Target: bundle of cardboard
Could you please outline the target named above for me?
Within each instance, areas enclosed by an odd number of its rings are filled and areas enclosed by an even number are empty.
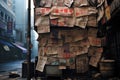
[[[35,26],[37,26],[37,29],[38,33],[46,33],[50,32],[50,27],[54,26],[57,27],[73,27],[78,26],[76,27],[84,28],[85,30],[86,26],[96,27],[98,22],[102,18],[104,13],[103,8],[104,3],[103,5],[103,3],[98,1],[97,5],[100,5],[96,7],[97,6],[91,6],[88,0],[48,0],[50,1],[46,0],[42,0],[38,1],[36,0],[35,5],[36,9],[35,7]]]
[[[59,28],[54,31],[56,32],[52,31],[50,33],[44,34],[40,34],[38,39],[39,43],[39,52],[38,56],[48,57],[47,58],[46,64],[56,65],[64,66],[63,68],[67,67],[65,66],[70,66],[70,67],[75,69],[75,66],[76,64],[80,66],[79,68],[83,71],[79,71],[81,72],[85,72],[87,68],[88,71],[88,65],[93,65],[91,66],[97,67],[102,54],[103,48],[102,50],[101,42],[101,38],[96,38],[97,28],[81,29],[80,28],[68,29],[70,30],[60,29]],[[75,63],[77,56],[81,56],[80,58],[81,62]],[[86,55],[84,60],[83,58],[82,58],[82,55]],[[86,69],[82,70],[81,68],[86,66]],[[72,59],[74,60],[71,64],[70,60]],[[84,64],[81,63],[85,61],[87,62]],[[90,59],[89,61],[88,57],[89,55]]]
[[[40,71],[43,71],[45,64],[57,65],[62,66],[60,69],[64,68],[67,66],[68,66],[73,69],[77,69],[79,71],[78,72],[82,73],[87,71],[89,66],[87,65],[93,65],[91,66],[97,67],[102,54],[103,50],[101,43],[101,38],[97,38],[97,30],[98,32],[97,26],[98,21],[101,19],[103,11],[101,14],[97,8],[100,8],[100,6],[96,8],[96,6],[91,6],[89,2],[89,0],[40,0],[39,3],[40,4],[36,3],[35,14],[35,26],[37,26],[37,31],[39,34],[39,39],[38,37],[39,45],[39,49],[38,53],[39,61],[36,68]],[[75,65],[77,64],[77,68]],[[99,4],[100,3],[96,4],[99,5]],[[90,57],[90,59],[87,58]]]

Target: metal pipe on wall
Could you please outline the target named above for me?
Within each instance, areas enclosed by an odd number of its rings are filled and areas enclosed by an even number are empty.
[[[31,69],[30,71],[31,67],[30,69],[31,59],[31,0],[28,0],[28,30],[27,34],[28,32],[27,39],[28,43],[28,47],[27,60],[27,80],[31,80]]]

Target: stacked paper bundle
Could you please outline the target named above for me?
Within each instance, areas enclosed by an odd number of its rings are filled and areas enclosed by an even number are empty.
[[[36,0],[35,17],[35,26],[37,27],[37,31],[39,35],[38,42],[39,40],[39,47],[38,56],[39,58],[38,63],[36,69],[40,71],[43,71],[45,64],[58,65],[60,66],[60,69],[65,68],[68,66],[73,69],[76,69],[75,65],[77,64],[78,65],[77,68],[78,72],[82,73],[87,71],[89,66],[87,65],[93,65],[91,66],[97,67],[102,54],[103,50],[101,43],[102,39],[101,38],[97,38],[97,34],[98,28],[97,28],[99,20],[103,17],[104,12],[103,9],[103,4],[104,6],[103,0],[93,1],[96,5],[92,5],[90,1],[89,3],[89,0],[42,0],[38,1]],[[87,58],[89,57],[90,59]]]

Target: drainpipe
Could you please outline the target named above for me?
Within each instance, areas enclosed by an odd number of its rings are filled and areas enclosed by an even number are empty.
[[[28,47],[27,60],[27,64],[28,62],[27,67],[27,80],[31,80],[31,65],[30,67],[31,61],[31,0],[28,0],[28,30],[27,34],[28,32],[27,39],[28,43]]]

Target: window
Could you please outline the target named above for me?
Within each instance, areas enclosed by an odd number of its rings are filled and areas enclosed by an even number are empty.
[[[3,14],[2,10],[0,14],[3,19],[4,16],[4,12]]]
[[[11,18],[12,23],[13,22],[13,18]]]
[[[8,21],[10,21],[10,17],[8,17]]]
[[[5,21],[7,21],[7,14],[5,14]]]

